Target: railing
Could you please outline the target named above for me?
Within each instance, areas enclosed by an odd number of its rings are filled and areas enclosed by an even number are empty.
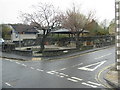
[[[100,47],[113,44],[115,43],[115,36],[96,36],[94,37],[80,37],[79,39],[79,43],[80,43],[84,46],[88,45],[92,45],[98,47]],[[75,38],[73,37],[66,37],[62,38],[58,39],[60,38],[56,38],[48,37],[50,38],[46,38],[46,40],[45,44],[50,45],[55,45],[56,44],[62,46],[69,46],[73,44],[74,46],[75,44]],[[21,42],[21,46],[33,46],[40,45],[41,44],[41,40],[43,39],[40,38],[36,38],[38,39],[25,39]],[[15,46],[19,46],[19,42],[13,42],[17,45]]]

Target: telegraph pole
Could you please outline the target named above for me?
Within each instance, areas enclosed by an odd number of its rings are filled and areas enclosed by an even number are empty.
[[[115,17],[116,29],[115,27],[116,32],[115,36],[116,40],[116,58],[115,56],[116,60],[116,69],[119,70],[120,70],[120,0],[115,0]]]

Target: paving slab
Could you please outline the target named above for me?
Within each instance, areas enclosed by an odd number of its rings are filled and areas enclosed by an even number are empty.
[[[115,66],[113,67],[112,68],[112,69],[109,68],[108,72],[105,73],[104,78],[107,82],[108,84],[114,88],[115,88],[119,90],[120,86],[120,71],[115,70]]]

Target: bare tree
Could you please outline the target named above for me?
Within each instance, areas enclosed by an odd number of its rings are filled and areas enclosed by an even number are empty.
[[[106,30],[108,26],[107,23],[108,25],[108,20],[106,19],[104,19],[100,24],[103,29]]]
[[[90,12],[86,15],[82,14],[78,8],[77,10],[75,6],[73,6],[72,10],[68,10],[67,9],[66,14],[61,14],[59,18],[60,23],[61,21],[62,26],[72,31],[74,34],[76,41],[76,48],[79,49],[80,47],[79,39],[80,33],[82,33],[85,29],[86,25],[91,22],[91,21],[94,17],[94,13],[92,12]]]
[[[36,6],[32,6],[34,7],[34,12],[32,13],[23,13],[20,15],[22,20],[23,20],[24,23],[30,24],[31,23],[35,25],[39,30],[43,30],[43,33],[41,42],[40,46],[41,46],[40,52],[44,52],[43,51],[45,47],[44,48],[45,40],[46,38],[54,27],[56,22],[57,22],[55,19],[55,18],[57,15],[57,13],[53,5],[49,4],[44,3],[46,4],[40,3]]]

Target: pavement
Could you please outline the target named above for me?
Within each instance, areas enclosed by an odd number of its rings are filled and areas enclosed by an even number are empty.
[[[8,53],[3,52],[5,53],[0,52],[0,57],[5,58],[13,59],[18,60],[26,61],[33,60],[43,60],[41,59],[46,60],[53,60],[67,57],[71,57],[83,54],[92,52],[100,50],[111,47],[112,46],[106,46],[108,47],[96,48],[84,51],[74,53],[65,55],[62,55],[62,58],[61,56],[51,57],[42,58],[40,57],[30,57],[17,55]],[[105,79],[107,83],[113,88],[117,88],[119,90],[120,86],[120,81],[119,83],[120,74],[119,76],[120,72],[115,70],[115,66],[110,66],[110,67],[105,69],[104,72],[106,69],[106,73],[104,73],[103,77],[104,81]]]
[[[31,56],[22,56],[15,54],[3,52],[0,51],[0,57],[5,58],[7,58],[17,60],[25,61],[32,60],[33,57]]]
[[[119,82],[120,78],[120,71],[118,71],[115,69],[115,65],[113,66],[112,66],[106,69],[107,71],[108,72],[104,73],[104,77],[103,77],[106,81],[112,88],[116,88],[116,90],[120,90],[120,80]]]

